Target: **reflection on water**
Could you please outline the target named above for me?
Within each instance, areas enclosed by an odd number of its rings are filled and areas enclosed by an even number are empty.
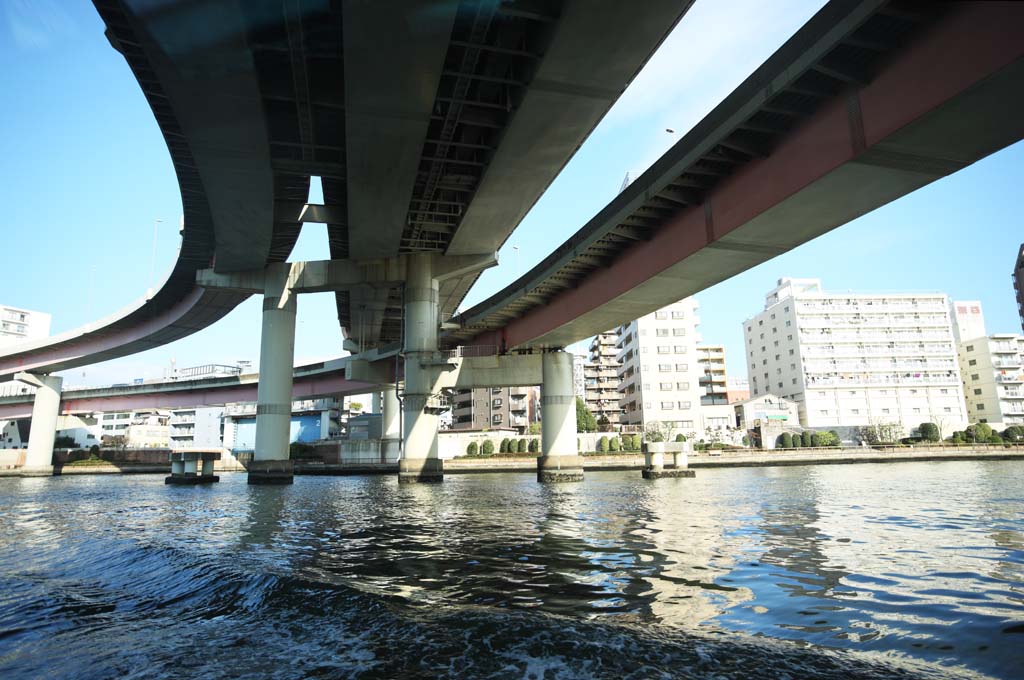
[[[583,484],[539,486],[530,475],[451,476],[443,485],[402,486],[390,477],[298,478],[292,487],[248,487],[240,474],[209,488],[165,487],[159,477],[0,479],[0,676],[5,677],[324,677],[676,677],[769,675],[855,677],[982,675],[1013,677],[1024,663],[1024,464],[1015,461],[701,470],[696,479],[642,481],[637,473],[592,473]]]

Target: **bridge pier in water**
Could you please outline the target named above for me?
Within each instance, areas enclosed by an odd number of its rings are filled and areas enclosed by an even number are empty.
[[[439,482],[443,480],[443,464],[438,455],[438,437],[439,415],[431,403],[435,392],[434,385],[439,374],[438,359],[438,282],[433,273],[433,256],[429,253],[409,255],[406,284],[404,291],[404,337],[405,387],[402,405],[403,450],[399,463],[399,483],[428,482]]]
[[[542,360],[541,409],[542,431],[542,454],[537,461],[537,478],[540,483],[583,481],[583,461],[577,449],[576,399],[573,388],[572,367],[572,355],[563,351],[551,351],[543,353]]]
[[[25,463],[20,472],[22,477],[52,476],[54,472],[52,461],[61,394],[62,378],[57,376],[26,373],[21,373],[16,376],[17,380],[36,387],[31,419],[31,425]]]
[[[287,262],[267,267],[265,274],[260,359],[260,376],[257,393],[256,433],[253,459],[248,470],[248,484],[288,484],[293,482],[293,466],[290,457],[290,431],[292,404],[293,370],[297,293],[288,286],[290,268]]]

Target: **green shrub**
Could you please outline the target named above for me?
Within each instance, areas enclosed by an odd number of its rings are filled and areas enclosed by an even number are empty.
[[[635,434],[631,436],[632,450],[635,452],[642,450],[642,438],[640,434]]]
[[[490,456],[494,454],[494,443],[488,439],[484,441],[480,451],[481,455]]]
[[[100,448],[98,444],[94,444],[89,448],[90,456],[98,458],[100,454]]]
[[[919,435],[923,441],[930,442],[939,442],[941,438],[940,430],[936,424],[931,422],[924,422],[918,427]]]
[[[802,447],[802,435],[798,433],[792,436],[792,448],[798,448]]]
[[[596,446],[596,451],[600,453],[607,452],[608,448],[608,438],[605,436],[603,436],[598,439]]]
[[[54,448],[65,449],[71,449],[76,447],[76,442],[73,436],[61,435],[54,438]]]
[[[470,456],[474,456],[478,455],[478,449],[479,449],[478,445],[474,440],[468,444],[466,452]]]
[[[991,434],[986,441],[990,444],[1003,444],[1003,440],[1001,436],[997,434]]]
[[[609,451],[614,452],[618,452],[620,449],[620,442],[618,438],[614,436],[609,439]]]
[[[500,441],[499,452],[504,454],[509,452],[509,445],[510,441],[508,438],[504,438]]]
[[[812,447],[812,431],[806,429],[801,435],[801,445],[804,447]]]
[[[786,432],[779,436],[779,440],[781,441],[781,447],[787,449],[793,447],[793,437],[791,433]]]
[[[841,446],[841,438],[839,434],[836,430],[830,430],[828,434],[829,434],[832,440],[828,443],[824,445],[828,446]]]
[[[1019,442],[1024,441],[1024,427],[1015,425],[1009,427],[1003,432],[1002,437],[1004,441],[1013,442]]]
[[[529,453],[539,453],[540,449],[540,441],[537,437],[533,439],[529,440],[528,449]]]
[[[675,442],[680,443],[685,442],[686,438],[682,433],[678,433],[675,438]]]
[[[527,453],[528,449],[528,439],[519,439],[517,445],[517,453]]]
[[[811,434],[810,440],[811,446],[816,448],[822,446],[821,441],[821,435],[816,432]]]

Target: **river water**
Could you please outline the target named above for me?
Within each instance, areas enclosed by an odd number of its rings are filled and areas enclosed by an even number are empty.
[[[289,488],[248,487],[243,474],[229,474],[207,488],[166,487],[158,475],[0,480],[0,678],[391,678],[444,677],[591,678],[1024,677],[1024,462],[981,461],[700,470],[695,479],[641,480],[638,472],[589,473],[583,484],[539,485],[527,474],[451,475],[440,485],[399,487],[393,477],[298,477]]]

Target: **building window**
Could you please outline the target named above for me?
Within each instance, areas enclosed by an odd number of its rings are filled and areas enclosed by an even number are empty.
[[[780,355],[778,354],[775,355],[775,360],[778,361],[780,360]]]
[[[492,406],[496,408],[500,408],[502,406],[503,400],[501,399],[494,399],[492,402]]]
[[[984,408],[984,404],[980,403],[978,405],[977,403],[976,409],[979,411],[983,411],[985,407]]]
[[[977,363],[978,362],[974,359],[970,359],[968,363],[969,363],[970,366],[975,366]]]
[[[966,351],[970,352],[974,351],[974,346],[972,345],[967,345],[966,347]]]
[[[972,374],[971,377],[971,379],[975,381],[979,380],[979,374]]]
[[[493,414],[492,419],[492,423],[501,423],[502,421],[502,414]]]
[[[690,383],[688,382],[680,382],[676,383],[676,389],[682,391],[689,390],[690,388]]]
[[[890,409],[888,408],[882,408],[881,411],[884,414],[888,414],[890,413]]]
[[[673,383],[669,382],[661,382],[663,383],[659,383],[660,390],[664,391],[668,391],[672,390],[673,386]]]
[[[674,348],[674,352],[678,354],[686,353],[686,348],[685,346],[675,345]]]
[[[673,311],[671,315],[672,315],[672,319],[681,319],[685,318],[685,316],[684,312],[680,311]]]
[[[678,401],[679,407],[679,409],[683,410],[687,410],[691,408],[691,402],[689,401],[680,401],[679,403]]]
[[[681,328],[674,328],[672,331],[672,335],[676,337],[686,336],[685,335],[685,329]]]
[[[919,414],[921,413],[921,409],[919,408],[914,408],[913,411],[914,414]]]
[[[660,354],[668,354],[672,351],[671,350],[670,346],[657,346],[657,353]]]
[[[976,388],[972,391],[976,395],[981,395],[982,393],[982,389],[978,388]]]
[[[791,326],[791,321],[787,320],[786,322],[786,326],[789,327]]]
[[[687,371],[688,369],[688,364],[684,363],[679,363],[675,364],[676,371],[683,372]]]
[[[949,407],[944,407],[944,412],[947,413],[951,413],[951,408]]]
[[[825,409],[819,411],[819,414],[825,416],[829,415],[829,410]]]
[[[764,339],[764,333],[760,333],[759,335],[759,339]]]
[[[795,370],[796,367],[794,362],[790,364],[791,370]]]
[[[660,328],[656,329],[656,336],[659,337],[667,337],[669,333],[669,330],[665,328]]]
[[[660,403],[662,411],[663,410],[671,410],[673,407],[674,403],[670,401],[664,401]]]
[[[795,385],[797,384],[797,380],[798,379],[794,378],[792,379],[791,380],[791,384]]]
[[[661,372],[671,372],[672,368],[672,364],[658,364],[658,370]]]
[[[794,355],[795,351],[794,349],[789,349],[789,355],[792,356]]]
[[[680,427],[690,429],[694,428],[693,427],[693,421],[691,420],[682,420],[684,421],[680,421]]]
[[[655,312],[655,319],[663,320],[668,318],[667,312],[663,311],[657,311],[659,312]]]

